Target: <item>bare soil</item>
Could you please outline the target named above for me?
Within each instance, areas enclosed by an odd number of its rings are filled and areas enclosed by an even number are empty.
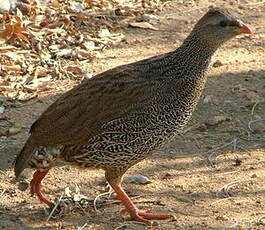
[[[97,213],[91,205],[83,210],[72,212],[56,220],[46,221],[47,215],[44,211],[44,205],[30,195],[27,180],[14,181],[12,163],[27,137],[28,130],[33,121],[59,96],[55,88],[54,94],[44,95],[25,103],[5,101],[6,114],[14,124],[23,127],[17,135],[0,138],[0,229],[76,229],[129,229],[265,229],[265,185],[264,181],[265,169],[265,68],[265,4],[260,1],[228,1],[200,0],[196,1],[174,1],[165,7],[159,16],[158,31],[130,28],[125,30],[126,41],[115,47],[103,51],[101,59],[95,59],[90,65],[91,71],[95,74],[116,66],[172,50],[177,47],[189,32],[196,21],[207,9],[209,5],[228,6],[253,28],[256,34],[238,37],[229,42],[217,52],[213,59],[214,64],[218,59],[222,64],[210,70],[208,82],[196,111],[184,134],[178,137],[151,157],[130,169],[126,175],[144,175],[151,179],[153,183],[145,185],[131,183],[125,180],[123,185],[135,202],[140,200],[139,207],[165,213],[172,213],[176,220],[157,221],[150,227],[131,221],[128,216],[123,217],[118,214],[122,204],[108,204],[98,207]],[[81,193],[92,199],[106,191],[103,171],[92,171],[71,168],[60,165],[50,171],[43,183],[45,192],[51,198],[59,197],[66,187],[74,191],[77,184]],[[0,120],[1,128],[10,127],[8,122]],[[70,89],[76,82],[67,81]],[[154,201],[158,202],[145,203],[142,201]]]

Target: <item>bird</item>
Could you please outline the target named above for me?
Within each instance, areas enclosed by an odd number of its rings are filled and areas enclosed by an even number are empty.
[[[80,168],[104,169],[105,173],[105,179],[116,193],[117,197],[125,207],[122,211],[128,213],[133,220],[148,224],[153,220],[163,220],[173,217],[169,214],[154,213],[149,210],[142,210],[134,204],[121,185],[123,176],[129,168],[148,157],[158,149],[177,135],[189,121],[203,91],[207,78],[207,72],[213,55],[219,47],[229,40],[240,34],[252,34],[253,32],[250,28],[226,9],[218,7],[211,7],[197,22],[190,33],[179,47],[172,51],[113,68],[85,80],[63,94],[41,114],[39,118],[32,124],[27,141],[15,160],[14,165],[15,177],[19,177],[24,169],[31,168],[35,170],[30,185],[31,194],[37,196],[39,200],[50,206],[54,205],[42,192],[41,183],[56,161],[61,161]]]

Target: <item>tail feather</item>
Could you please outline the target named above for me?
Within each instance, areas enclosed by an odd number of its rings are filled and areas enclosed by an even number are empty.
[[[23,148],[17,157],[16,156],[14,168],[16,178],[18,178],[22,172],[27,166],[33,155],[36,149],[36,145],[32,139],[33,138],[29,137]]]

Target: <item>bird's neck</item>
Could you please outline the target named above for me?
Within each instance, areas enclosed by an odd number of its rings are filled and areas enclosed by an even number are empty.
[[[184,81],[186,81],[190,84],[193,83],[198,85],[198,81],[206,82],[206,72],[210,64],[211,58],[220,45],[216,44],[208,44],[203,40],[196,36],[196,34],[192,34],[186,38],[181,46],[173,52],[175,57],[175,61],[182,73],[178,74],[178,76],[182,76]],[[181,69],[181,66],[186,67]]]
[[[179,48],[173,51],[174,61],[173,65],[177,66],[177,69],[174,74],[171,75],[171,86],[168,87],[179,97],[184,98],[188,100],[195,101],[192,107],[196,105],[204,88],[207,78],[207,70],[213,54],[217,50],[218,46],[210,46],[195,36],[189,36],[183,43]]]
[[[183,43],[182,46],[179,47],[179,51],[177,52],[183,53],[183,57],[187,60],[183,60],[188,63],[190,64],[188,65],[194,68],[198,67],[198,71],[200,67],[202,69],[207,69],[209,65],[211,58],[220,45],[218,44],[211,44],[209,45],[206,41],[201,39],[195,34],[192,34],[186,38]]]

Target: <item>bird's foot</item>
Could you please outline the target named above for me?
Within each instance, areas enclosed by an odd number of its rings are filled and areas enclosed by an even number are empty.
[[[150,224],[152,223],[148,220],[162,220],[170,218],[174,218],[173,217],[172,215],[160,214],[153,213],[149,210],[142,210],[138,209],[126,193],[121,186],[122,185],[117,184],[113,184],[112,187],[116,193],[117,194],[116,199],[118,199],[124,204],[125,208],[121,212],[122,215],[128,212],[133,219],[137,221],[142,222],[146,224]]]
[[[126,215],[124,214],[129,213],[132,218],[137,221],[142,222],[146,224],[150,224],[152,223],[148,220],[163,220],[171,218],[174,218],[173,215],[164,214],[156,213],[152,213],[151,210],[142,210],[137,208],[133,210],[122,209],[120,212],[121,215]]]

